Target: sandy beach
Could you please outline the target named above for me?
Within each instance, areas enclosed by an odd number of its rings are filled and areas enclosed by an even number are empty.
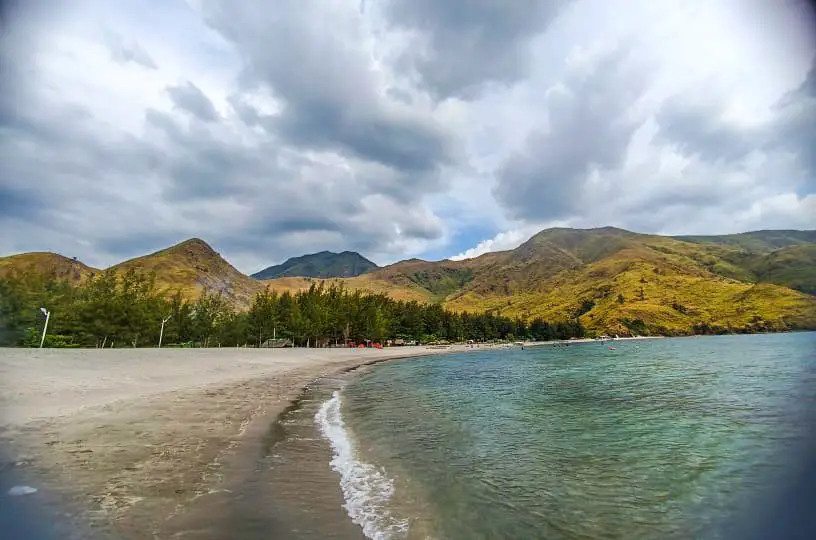
[[[385,349],[140,349],[70,350],[0,349],[0,433],[3,455],[0,497],[9,503],[8,486],[21,482],[39,489],[35,494],[14,498],[14,505],[26,505],[53,517],[59,538],[135,538],[202,537],[189,530],[178,533],[187,509],[224,490],[230,459],[241,451],[242,444],[254,444],[310,381],[365,364],[403,357],[439,354],[466,349],[462,346],[449,348],[404,347]]]

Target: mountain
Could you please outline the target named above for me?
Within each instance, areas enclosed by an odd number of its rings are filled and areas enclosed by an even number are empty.
[[[53,273],[57,278],[69,280],[75,282],[81,282],[100,271],[88,266],[79,261],[52,252],[29,252],[0,258],[0,278],[14,271],[23,272]]]
[[[340,253],[322,251],[322,252],[291,258],[279,265],[271,266],[252,275],[253,278],[261,280],[288,277],[341,278],[348,278],[358,276],[378,267],[377,265],[356,252],[345,251]]]
[[[263,289],[263,285],[240,272],[227,262],[204,241],[197,238],[192,238],[173,246],[157,252],[122,262],[110,268],[117,273],[124,273],[131,269],[143,273],[155,273],[157,285],[170,293],[181,292],[184,297],[194,299],[206,291],[211,294],[222,294],[224,298],[239,306],[248,306],[255,294]]]
[[[731,246],[752,252],[762,252],[767,253],[777,249],[792,246],[811,245],[816,243],[816,230],[803,231],[797,230],[763,230],[729,235],[695,236],[675,236],[676,239],[695,243]]]
[[[715,253],[741,273],[737,277],[751,281],[777,284],[811,294],[816,294],[816,231],[804,231],[790,230],[770,231],[766,230],[722,236],[692,236],[675,238],[707,246],[710,253]]]
[[[413,301],[428,303],[432,301],[428,291],[420,287],[401,284],[367,274],[351,278],[330,278],[286,277],[260,281],[263,286],[275,291],[280,294],[287,291],[294,294],[299,291],[307,290],[313,285],[321,285],[328,286],[332,284],[341,285],[347,290],[366,292],[376,294],[385,294],[396,300]]]
[[[816,328],[816,242],[813,231],[766,231],[720,236],[670,237],[637,233],[611,227],[592,229],[552,228],[540,232],[514,250],[487,253],[473,259],[433,261],[410,259],[380,268],[354,253],[333,254],[325,252],[292,259],[271,270],[270,275],[287,275],[273,279],[253,279],[240,273],[203,241],[195,238],[161,251],[112,266],[117,273],[132,269],[155,273],[158,284],[170,293],[180,290],[190,300],[204,292],[219,292],[239,307],[248,307],[255,293],[266,288],[294,292],[318,284],[339,283],[349,290],[367,291],[409,301],[436,303],[455,311],[490,312],[529,320],[539,317],[553,322],[578,318],[590,333],[645,334],[684,334],[696,332],[753,331]],[[81,280],[97,270],[54,254],[29,253],[0,259],[0,276],[13,268],[43,270],[55,268],[69,279]],[[369,263],[367,273],[355,275],[363,270],[353,261]],[[346,277],[290,276],[299,273]]]
[[[767,234],[759,251],[747,251],[741,241],[719,236],[717,241],[695,242],[607,227],[587,230],[559,228],[542,231],[514,250],[490,253],[469,260],[432,262],[416,260],[405,261],[365,274],[370,280],[390,283],[395,288],[411,288],[430,302],[438,302],[455,311],[489,311],[508,316],[562,320],[577,317],[591,331],[625,334],[640,333],[688,333],[697,324],[711,328],[756,330],[798,327],[816,328],[816,297],[784,286],[816,274],[816,264],[809,256],[816,245],[806,243],[807,235],[788,234],[787,246],[775,250]]]
[[[482,269],[471,283],[446,299],[445,306],[461,310],[492,310],[502,314],[556,320],[578,316],[587,328],[621,333],[685,333],[696,324],[712,327],[748,329],[795,327],[816,327],[816,298],[762,279],[752,268],[762,260],[779,252],[748,252],[725,241],[700,244],[672,238],[608,228],[586,230],[552,229],[542,231],[518,248],[498,257],[491,267]]]
[[[747,266],[756,280],[786,286],[816,296],[816,244],[810,245],[799,245],[786,247],[772,252],[759,259],[748,262]]]

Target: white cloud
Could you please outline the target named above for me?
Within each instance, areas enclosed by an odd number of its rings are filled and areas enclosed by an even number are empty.
[[[203,237],[246,272],[306,251],[356,249],[381,263],[431,252],[458,252],[457,259],[516,246],[544,225],[587,226],[614,225],[644,232],[701,233],[775,227],[814,227],[816,95],[805,79],[813,64],[812,22],[797,5],[773,6],[759,0],[574,1],[553,3],[540,0],[475,6],[471,0],[370,2],[363,8],[358,0],[311,3],[282,0],[273,11],[261,1],[191,0],[187,3],[82,1],[49,3],[48,9],[21,8],[0,40],[0,59],[15,77],[0,97],[0,198],[0,253],[46,249],[65,251],[100,266],[191,236]],[[473,246],[455,243],[473,230],[504,231]]]
[[[466,250],[450,258],[455,261],[474,258],[489,252],[503,251],[514,249],[527,240],[545,226],[529,225],[522,228],[510,230],[498,233],[492,238],[481,241],[474,247]]]

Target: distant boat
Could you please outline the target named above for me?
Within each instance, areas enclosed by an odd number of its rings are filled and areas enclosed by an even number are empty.
[[[607,348],[609,348],[609,350],[615,350],[617,349],[613,346],[611,346]]]

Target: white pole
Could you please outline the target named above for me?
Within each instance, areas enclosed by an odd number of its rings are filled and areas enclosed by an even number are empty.
[[[171,315],[162,320],[159,339],[158,346],[160,349],[162,342],[163,334],[163,330],[166,322],[173,316]]]
[[[41,308],[44,312],[46,316],[46,318],[45,322],[41,339],[40,348],[43,348],[45,336],[46,336],[47,328],[50,317],[50,312],[45,310]]]

